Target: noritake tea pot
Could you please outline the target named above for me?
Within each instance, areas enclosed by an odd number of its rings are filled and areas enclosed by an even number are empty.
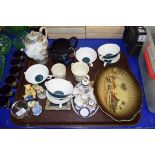
[[[39,30],[39,32],[35,31],[31,31],[25,38],[24,41],[25,47],[26,48],[21,50],[25,50],[26,55],[31,58],[35,60],[39,63],[41,64],[45,64],[47,62],[48,58],[48,53],[47,49],[48,45],[47,35],[47,31],[45,27],[41,27]],[[45,30],[45,35],[41,32],[44,30]]]

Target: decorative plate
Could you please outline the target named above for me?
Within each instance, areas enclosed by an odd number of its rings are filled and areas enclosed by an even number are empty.
[[[102,111],[106,113],[108,115],[113,119],[117,121],[129,121],[133,119],[135,115],[139,112],[141,108],[142,96],[142,92],[140,87],[137,81],[133,75],[128,71],[125,70],[121,68],[110,66],[112,67],[107,67],[99,72],[96,77],[95,79],[94,86],[94,92],[99,105]]]

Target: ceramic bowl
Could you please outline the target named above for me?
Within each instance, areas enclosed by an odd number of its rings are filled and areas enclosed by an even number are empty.
[[[48,92],[50,95],[51,96],[57,99],[63,99],[67,97],[70,97],[72,94],[73,90],[73,86],[69,81],[62,79],[52,79],[46,82],[45,83],[46,89],[47,87]]]
[[[44,65],[40,64],[36,64],[32,66],[27,69],[25,73],[24,71],[26,81],[32,84],[37,84],[41,83],[49,76],[49,72],[48,68]]]
[[[83,47],[79,48],[76,52],[76,59],[81,62],[87,63],[88,65],[92,67],[93,66],[93,62],[97,59],[97,54],[95,50],[89,47]]]
[[[104,66],[106,66],[107,63],[113,63],[117,62],[120,58],[120,47],[116,44],[108,43],[110,44],[105,44],[99,47],[98,50],[99,59],[104,62]]]

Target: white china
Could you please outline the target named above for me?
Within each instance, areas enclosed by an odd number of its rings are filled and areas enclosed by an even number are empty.
[[[40,64],[36,64],[34,65],[33,65],[26,70],[26,72],[24,72],[26,81],[32,84],[37,84],[41,83],[47,79],[49,77],[50,77],[48,68],[44,65]]]
[[[93,63],[97,58],[97,54],[95,50],[89,47],[83,47],[79,48],[76,52],[76,59],[81,62],[87,63],[90,67],[93,67]]]
[[[67,97],[71,97],[69,98],[73,97],[73,85],[71,84],[72,83],[66,80],[62,79],[55,78],[57,79],[52,79],[46,82],[45,81],[45,85],[50,95],[55,98],[59,99],[63,99]]]
[[[46,91],[46,95],[49,101],[53,103],[54,104],[59,105],[59,108],[62,108],[62,105],[69,101],[69,100],[72,98],[68,97],[62,100],[57,99],[51,96],[48,91]]]
[[[82,62],[75,62],[77,63],[72,63],[71,66],[71,70],[77,82],[78,81],[79,82],[83,79],[87,77],[88,78],[89,78],[88,74],[89,70],[89,67],[86,63]]]
[[[35,60],[39,63],[44,64],[47,62],[48,58],[48,50],[47,52],[48,44],[47,35],[47,31],[45,27],[41,27],[39,31],[40,32],[32,31],[26,36],[24,41],[25,49],[21,49],[24,50],[27,56]],[[43,35],[42,31],[45,30],[45,35]]]
[[[60,78],[65,79],[66,75],[66,69],[65,65],[61,64],[62,63],[58,63],[54,65],[53,65],[51,69],[52,74],[57,78]]]
[[[87,117],[90,113],[89,109],[85,107],[84,107],[80,109],[79,114],[83,117]]]
[[[120,48],[117,44],[109,43],[107,44],[105,44],[99,47],[98,50],[99,59],[104,62],[104,66],[106,66],[108,64],[112,63],[116,63],[120,58]]]
[[[83,118],[91,117],[92,116],[98,111],[99,107],[96,100],[93,89],[90,85],[89,88],[90,86],[89,91],[90,92],[85,93],[82,89],[81,84],[82,86],[81,82],[77,84],[74,88],[73,92],[76,92],[76,94],[72,99],[71,97],[71,101],[72,107],[76,114]]]
[[[79,107],[82,107],[84,103],[83,102],[80,98],[76,97],[74,100],[75,104]]]

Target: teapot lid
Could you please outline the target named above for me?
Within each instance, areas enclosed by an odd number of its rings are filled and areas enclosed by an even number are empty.
[[[38,32],[32,31],[26,36],[25,41],[25,42],[29,43],[33,43],[39,41],[42,36],[42,34]]]

